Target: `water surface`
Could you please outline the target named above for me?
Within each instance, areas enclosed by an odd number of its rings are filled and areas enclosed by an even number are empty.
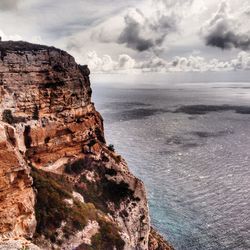
[[[126,159],[132,172],[144,181],[148,192],[151,217],[153,225],[172,243],[176,250],[183,250],[187,249],[196,250],[250,249],[250,149],[250,84],[246,83],[198,83],[194,84],[166,84],[161,88],[140,88],[134,89],[103,86],[94,86],[94,100],[105,121],[105,130],[107,141],[115,145],[115,149]]]

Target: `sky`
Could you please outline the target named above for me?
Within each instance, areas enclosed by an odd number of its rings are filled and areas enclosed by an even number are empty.
[[[138,74],[151,72],[158,73],[181,72],[235,72],[250,71],[250,0],[128,0],[124,1],[112,0],[62,0],[58,1],[44,0],[0,0],[0,34],[3,40],[25,40],[31,42],[56,46],[67,51],[75,57],[78,63],[87,64],[93,72],[112,74],[113,73],[133,73]]]

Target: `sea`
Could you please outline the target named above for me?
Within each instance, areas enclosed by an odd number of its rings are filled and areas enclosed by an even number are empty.
[[[144,182],[147,190],[152,224],[173,246],[177,250],[243,250],[250,249],[250,82],[224,82],[166,83],[158,85],[142,85],[102,84],[93,82],[93,99],[97,109],[104,118],[105,134],[108,143],[114,145],[116,151],[125,158],[132,172]]]

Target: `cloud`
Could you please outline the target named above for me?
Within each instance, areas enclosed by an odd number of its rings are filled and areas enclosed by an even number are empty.
[[[235,48],[244,48],[247,52],[248,44],[250,9],[249,0],[241,0],[240,8],[237,0],[225,1],[231,4],[232,11],[222,6],[217,12],[218,6],[222,1],[191,0],[130,0],[126,1],[98,0],[89,1],[79,0],[72,1],[66,0],[61,0],[60,4],[50,0],[0,0],[0,11],[6,10],[0,14],[0,35],[5,40],[26,40],[55,46],[66,50],[75,57],[78,62],[83,63],[90,62],[94,71],[105,72],[135,71],[142,72],[196,71],[229,70],[248,70],[249,54],[238,54],[238,50],[234,49],[220,53],[212,48],[205,45],[198,35],[202,23],[209,20],[203,27],[202,36],[211,46]],[[222,43],[215,42],[214,36],[220,38],[222,33],[230,42],[226,42],[222,38]],[[95,53],[90,53],[88,58],[84,57],[90,50],[95,50]],[[199,50],[200,54],[195,54],[193,50]],[[101,11],[96,11],[96,5]],[[232,58],[233,62],[227,58]]]
[[[206,72],[211,71],[215,72],[224,71],[245,71],[250,70],[250,53],[246,52],[242,52],[238,53],[237,57],[227,61],[221,61],[215,58],[208,60],[203,57],[199,56],[195,56],[181,57],[177,56],[168,61],[164,59],[157,56],[154,56],[146,60],[140,61],[138,62],[134,59],[128,55],[124,54],[119,56],[118,60],[114,60],[110,55],[104,55],[103,57],[99,57],[95,51],[88,53],[85,61],[89,66],[89,67],[92,72],[107,73],[131,73],[154,72],[160,72],[164,73],[169,72]]]
[[[162,47],[166,39],[169,35],[180,31],[180,24],[183,19],[188,16],[187,8],[188,9],[193,11],[192,6],[195,0],[151,0],[148,9],[144,6],[144,8],[136,8],[130,9],[124,17],[125,26],[122,31],[117,41],[118,43],[126,45],[127,47],[140,52],[146,51],[150,50],[158,54],[163,51]]]
[[[162,72],[166,71],[167,68],[169,68],[169,62],[168,62],[165,60],[156,56],[154,56],[149,59],[138,63],[137,62],[136,67],[138,69],[140,69],[144,72]]]
[[[121,71],[126,72],[134,68],[135,66],[135,60],[129,56],[125,54],[119,55],[118,60],[118,61],[113,60],[111,56],[107,55],[103,55],[102,57],[99,57],[95,51],[92,51],[87,53],[87,55],[84,60],[88,65],[91,71],[98,72],[103,72],[108,73],[117,72]]]
[[[160,4],[163,5],[159,7],[163,8],[161,7],[164,6],[166,8],[180,7],[181,6],[185,8],[186,7],[191,5],[194,1],[195,0],[152,0],[152,1],[155,6],[155,4],[158,5]]]
[[[243,51],[239,53],[236,59],[233,59],[231,62],[231,64],[235,71],[236,70],[250,70],[250,53],[248,53]]]
[[[0,37],[4,40],[14,40],[15,41],[22,40],[22,37],[21,36],[17,34],[11,35],[6,35],[1,29],[0,31]]]
[[[15,9],[18,7],[18,2],[19,4],[20,0],[1,0],[0,3],[0,11],[3,11]]]
[[[136,4],[135,7],[127,9],[123,9],[115,15],[98,24],[95,28],[92,29],[91,37],[92,41],[101,44],[107,44],[104,46],[119,46],[120,50],[130,54],[139,52],[146,52],[158,55],[167,51],[166,49],[176,44],[176,39],[183,44],[188,39],[179,40],[180,36],[184,32],[190,42],[190,33],[186,35],[188,29],[194,25],[190,25],[190,18],[204,10],[203,0],[148,0],[141,4]],[[200,25],[197,25],[196,29],[200,29]],[[113,54],[110,50],[109,54]]]
[[[241,14],[240,16],[236,14],[234,16],[229,14],[229,7],[227,2],[222,2],[218,10],[212,18],[206,23],[202,29],[201,33],[205,41],[206,45],[216,47],[223,49],[229,49],[236,48],[244,50],[250,50],[250,40],[249,29],[248,32],[242,30],[243,24],[240,23],[240,20],[243,20],[243,16],[247,14],[247,12]],[[249,24],[249,16],[247,20]]]
[[[154,43],[153,38],[149,38],[147,34],[146,33],[150,31],[146,29],[150,28],[146,26],[147,21],[142,12],[137,9],[133,9],[124,18],[126,25],[125,29],[122,32],[118,40],[119,43],[128,45],[127,46],[127,47],[140,51],[144,51],[154,46]]]
[[[161,46],[164,40],[168,33],[176,29],[176,22],[174,17],[164,16],[165,15],[159,16],[154,22],[152,17],[150,18],[145,17],[143,13],[138,9],[134,9],[129,11],[129,12],[124,18],[126,26],[120,35],[118,39],[118,43],[124,44],[128,47],[138,51],[145,51],[150,49],[154,49]]]
[[[161,47],[167,35],[172,32],[177,30],[177,17],[174,13],[170,13],[166,10],[166,6],[164,4],[162,9],[158,8],[160,3],[159,1],[150,15],[146,15],[143,11],[137,8],[130,9],[124,18],[125,26],[120,35],[117,42],[121,44],[125,44],[129,48],[133,49],[140,52],[150,50],[156,51],[160,47]]]
[[[206,60],[204,57],[198,56],[191,56],[187,57],[175,57],[172,62],[172,64],[169,70],[171,71],[178,72],[197,72],[216,71],[229,71],[233,70],[232,66],[230,61],[221,61],[217,59]]]
[[[135,60],[128,55],[124,54],[120,55],[119,54],[118,63],[118,69],[125,69],[125,70],[134,68],[135,66]]]
[[[115,63],[109,55],[104,55],[102,58],[98,57],[97,53],[94,51],[92,51],[87,54],[87,58],[86,61],[90,69],[91,70],[99,72],[109,72],[113,71],[115,67]]]

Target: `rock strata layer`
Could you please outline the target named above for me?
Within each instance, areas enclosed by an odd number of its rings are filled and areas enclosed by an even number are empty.
[[[105,143],[102,117],[95,109],[94,105],[91,101],[91,92],[88,67],[77,64],[72,56],[56,48],[30,44],[25,42],[0,42],[0,201],[0,239],[10,239],[16,237],[29,239],[43,249],[68,249],[69,244],[76,249],[169,249],[162,238],[160,243],[151,230],[145,189],[143,183],[130,172],[125,161],[109,147]]]

